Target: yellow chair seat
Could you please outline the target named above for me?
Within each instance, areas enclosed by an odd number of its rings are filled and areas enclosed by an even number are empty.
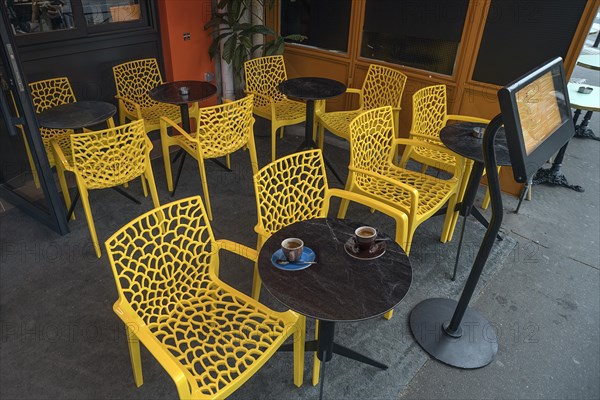
[[[290,100],[284,100],[275,103],[274,106],[276,119],[281,120],[300,120],[299,122],[304,121],[306,112],[306,105],[301,102]],[[271,113],[271,104],[265,105],[256,105],[254,108],[254,112],[260,116],[266,115],[264,117],[270,119]]]
[[[414,153],[410,156],[416,161],[434,167],[438,165],[438,169],[448,170],[448,166],[454,166],[456,162],[456,157],[451,154],[433,149],[415,146],[411,148]],[[441,141],[425,139],[418,137],[414,137],[414,139],[441,146],[445,146]],[[434,160],[444,166],[443,167],[431,161]]]
[[[141,114],[147,125],[153,125],[151,126],[159,125],[161,116],[165,116],[173,120],[180,120],[180,110],[179,106],[163,103],[156,103],[155,105],[145,108],[141,109]],[[131,117],[135,120],[135,116]]]
[[[381,173],[386,177],[394,179],[409,185],[419,192],[417,211],[417,216],[420,217],[427,214],[433,210],[439,208],[439,204],[444,202],[454,193],[457,179],[443,180],[431,176],[400,168],[393,168],[391,167]],[[390,204],[400,205],[408,210],[411,206],[410,196],[408,191],[383,179],[378,179],[371,175],[356,173],[354,176],[356,185],[361,189],[380,200],[386,201]]]
[[[258,256],[255,250],[231,241],[215,239],[200,197],[196,196],[158,207],[125,225],[105,243],[119,295],[113,309],[125,325],[135,382],[138,387],[143,384],[140,341],[170,375],[177,387],[180,399],[224,399],[237,389],[264,365],[289,336],[293,335],[294,359],[294,382],[296,386],[302,385],[304,365],[304,334],[305,318],[291,311],[276,312],[218,279],[221,249],[255,262]]]
[[[332,112],[324,113],[319,116],[319,122],[323,127],[336,135],[341,137],[349,141],[349,128],[350,122],[360,114],[363,110],[354,110],[352,111],[346,111]]]

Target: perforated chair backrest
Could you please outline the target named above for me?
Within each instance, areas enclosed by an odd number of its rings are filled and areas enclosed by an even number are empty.
[[[216,252],[213,233],[209,224],[203,204],[199,196],[195,196],[170,203],[147,213],[133,220],[118,231],[105,242],[120,298],[125,299],[138,316],[154,331],[162,323],[168,323],[168,316],[174,312],[184,312],[186,299],[204,289],[208,292],[212,284],[209,276],[212,266],[211,261]]]
[[[76,99],[69,81],[67,77],[60,77],[29,83],[29,88],[36,113],[39,113],[47,109],[76,101]]]
[[[71,148],[73,160],[73,166],[77,173],[83,180],[88,188],[95,189],[117,186],[126,183],[139,176],[145,171],[149,149],[147,145],[143,119],[128,124],[105,130],[74,134],[71,135]]]
[[[254,177],[255,190],[257,201],[258,225],[270,233],[274,233],[284,227],[296,222],[314,218],[326,216],[327,210],[325,196],[328,187],[322,152],[317,149],[297,153],[278,159],[261,169]]]
[[[368,110],[379,107],[388,106],[399,108],[400,106],[405,85],[407,78],[403,73],[394,69],[379,65],[371,64],[368,71],[362,88],[363,96],[363,109]]]
[[[386,106],[367,111],[361,114],[350,123],[350,166],[367,171],[381,172],[390,164],[393,154],[393,148],[392,143],[394,139],[392,107]]]
[[[413,98],[413,111],[411,133],[414,133],[431,136],[433,138],[439,138],[439,132],[445,126],[447,113],[447,106],[446,85],[435,85],[423,88],[414,93]]]
[[[253,125],[255,120],[252,113],[254,95],[249,95],[239,100],[211,107],[204,107],[199,109],[199,115],[197,129],[198,134],[197,137],[198,143],[203,152],[211,157],[218,157],[232,153],[247,144],[250,137],[253,133]]]
[[[142,59],[128,62],[113,66],[113,72],[116,86],[117,96],[128,99],[138,104],[143,108],[156,104],[156,102],[150,98],[149,93],[150,90],[163,83],[162,77],[156,58]]]
[[[276,56],[269,56],[257,58],[244,62],[244,68],[246,84],[246,90],[249,92],[258,93],[270,97],[276,102],[286,98],[278,89],[278,85],[287,79],[285,65],[283,56],[278,55]],[[262,100],[258,98],[255,100],[257,106],[264,106],[259,103]]]

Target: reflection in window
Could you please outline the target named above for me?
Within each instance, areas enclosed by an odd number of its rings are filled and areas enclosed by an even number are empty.
[[[352,0],[330,0],[326,1],[308,0],[281,0],[281,34],[284,36],[292,34],[300,34],[308,37],[301,44],[334,51],[347,52],[351,8]]]
[[[115,22],[136,21],[141,18],[139,0],[82,0],[83,10],[85,19],[87,25],[97,25]]]
[[[469,0],[448,0],[444,1],[434,0],[421,1],[409,0],[367,0],[366,6],[361,49],[361,57],[380,60],[452,76],[456,57],[461,38]]]
[[[5,2],[11,24],[16,35],[20,35],[32,33],[47,32],[74,28],[71,4],[71,0],[52,0],[36,1],[6,0]]]

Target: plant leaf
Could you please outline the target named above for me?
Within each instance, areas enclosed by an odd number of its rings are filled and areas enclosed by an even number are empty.
[[[307,39],[308,37],[304,35],[298,34],[291,34],[283,37],[284,40],[288,40],[292,41],[301,42]]]
[[[235,53],[237,41],[237,37],[233,34],[232,36],[228,38],[226,42],[224,43],[222,53],[222,57],[227,63],[231,63]]]

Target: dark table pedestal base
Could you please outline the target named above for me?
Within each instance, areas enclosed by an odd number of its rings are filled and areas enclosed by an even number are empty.
[[[448,333],[445,329],[452,318],[458,303],[449,299],[435,298],[426,300],[418,304],[412,311],[410,315],[410,327],[416,341],[425,351],[441,362],[458,368],[469,369],[481,368],[489,364],[493,359],[498,349],[497,337],[494,327],[478,312],[470,308],[466,309],[458,333]]]
[[[578,185],[574,185],[569,183],[565,177],[559,169],[552,167],[548,169],[541,169],[537,171],[533,178],[532,183],[535,185],[541,184],[545,184],[553,186],[561,186],[569,188],[578,192],[584,192],[584,188]]]
[[[332,358],[334,353],[353,360],[373,366],[384,370],[388,370],[388,366],[353,350],[334,342],[335,322],[329,321],[319,321],[319,336],[318,340],[308,341],[305,344],[305,352],[311,352],[316,351],[318,359],[322,362],[320,369],[320,392],[319,399],[322,399],[326,365]],[[293,351],[293,344],[287,344],[280,347],[280,351]]]
[[[575,137],[583,138],[587,138],[600,141],[600,137],[596,136],[592,130],[588,126],[590,118],[591,119],[593,112],[591,111],[587,111],[580,125],[576,125],[575,133]],[[577,109],[574,114],[573,118],[575,125],[581,113],[581,109]]]

